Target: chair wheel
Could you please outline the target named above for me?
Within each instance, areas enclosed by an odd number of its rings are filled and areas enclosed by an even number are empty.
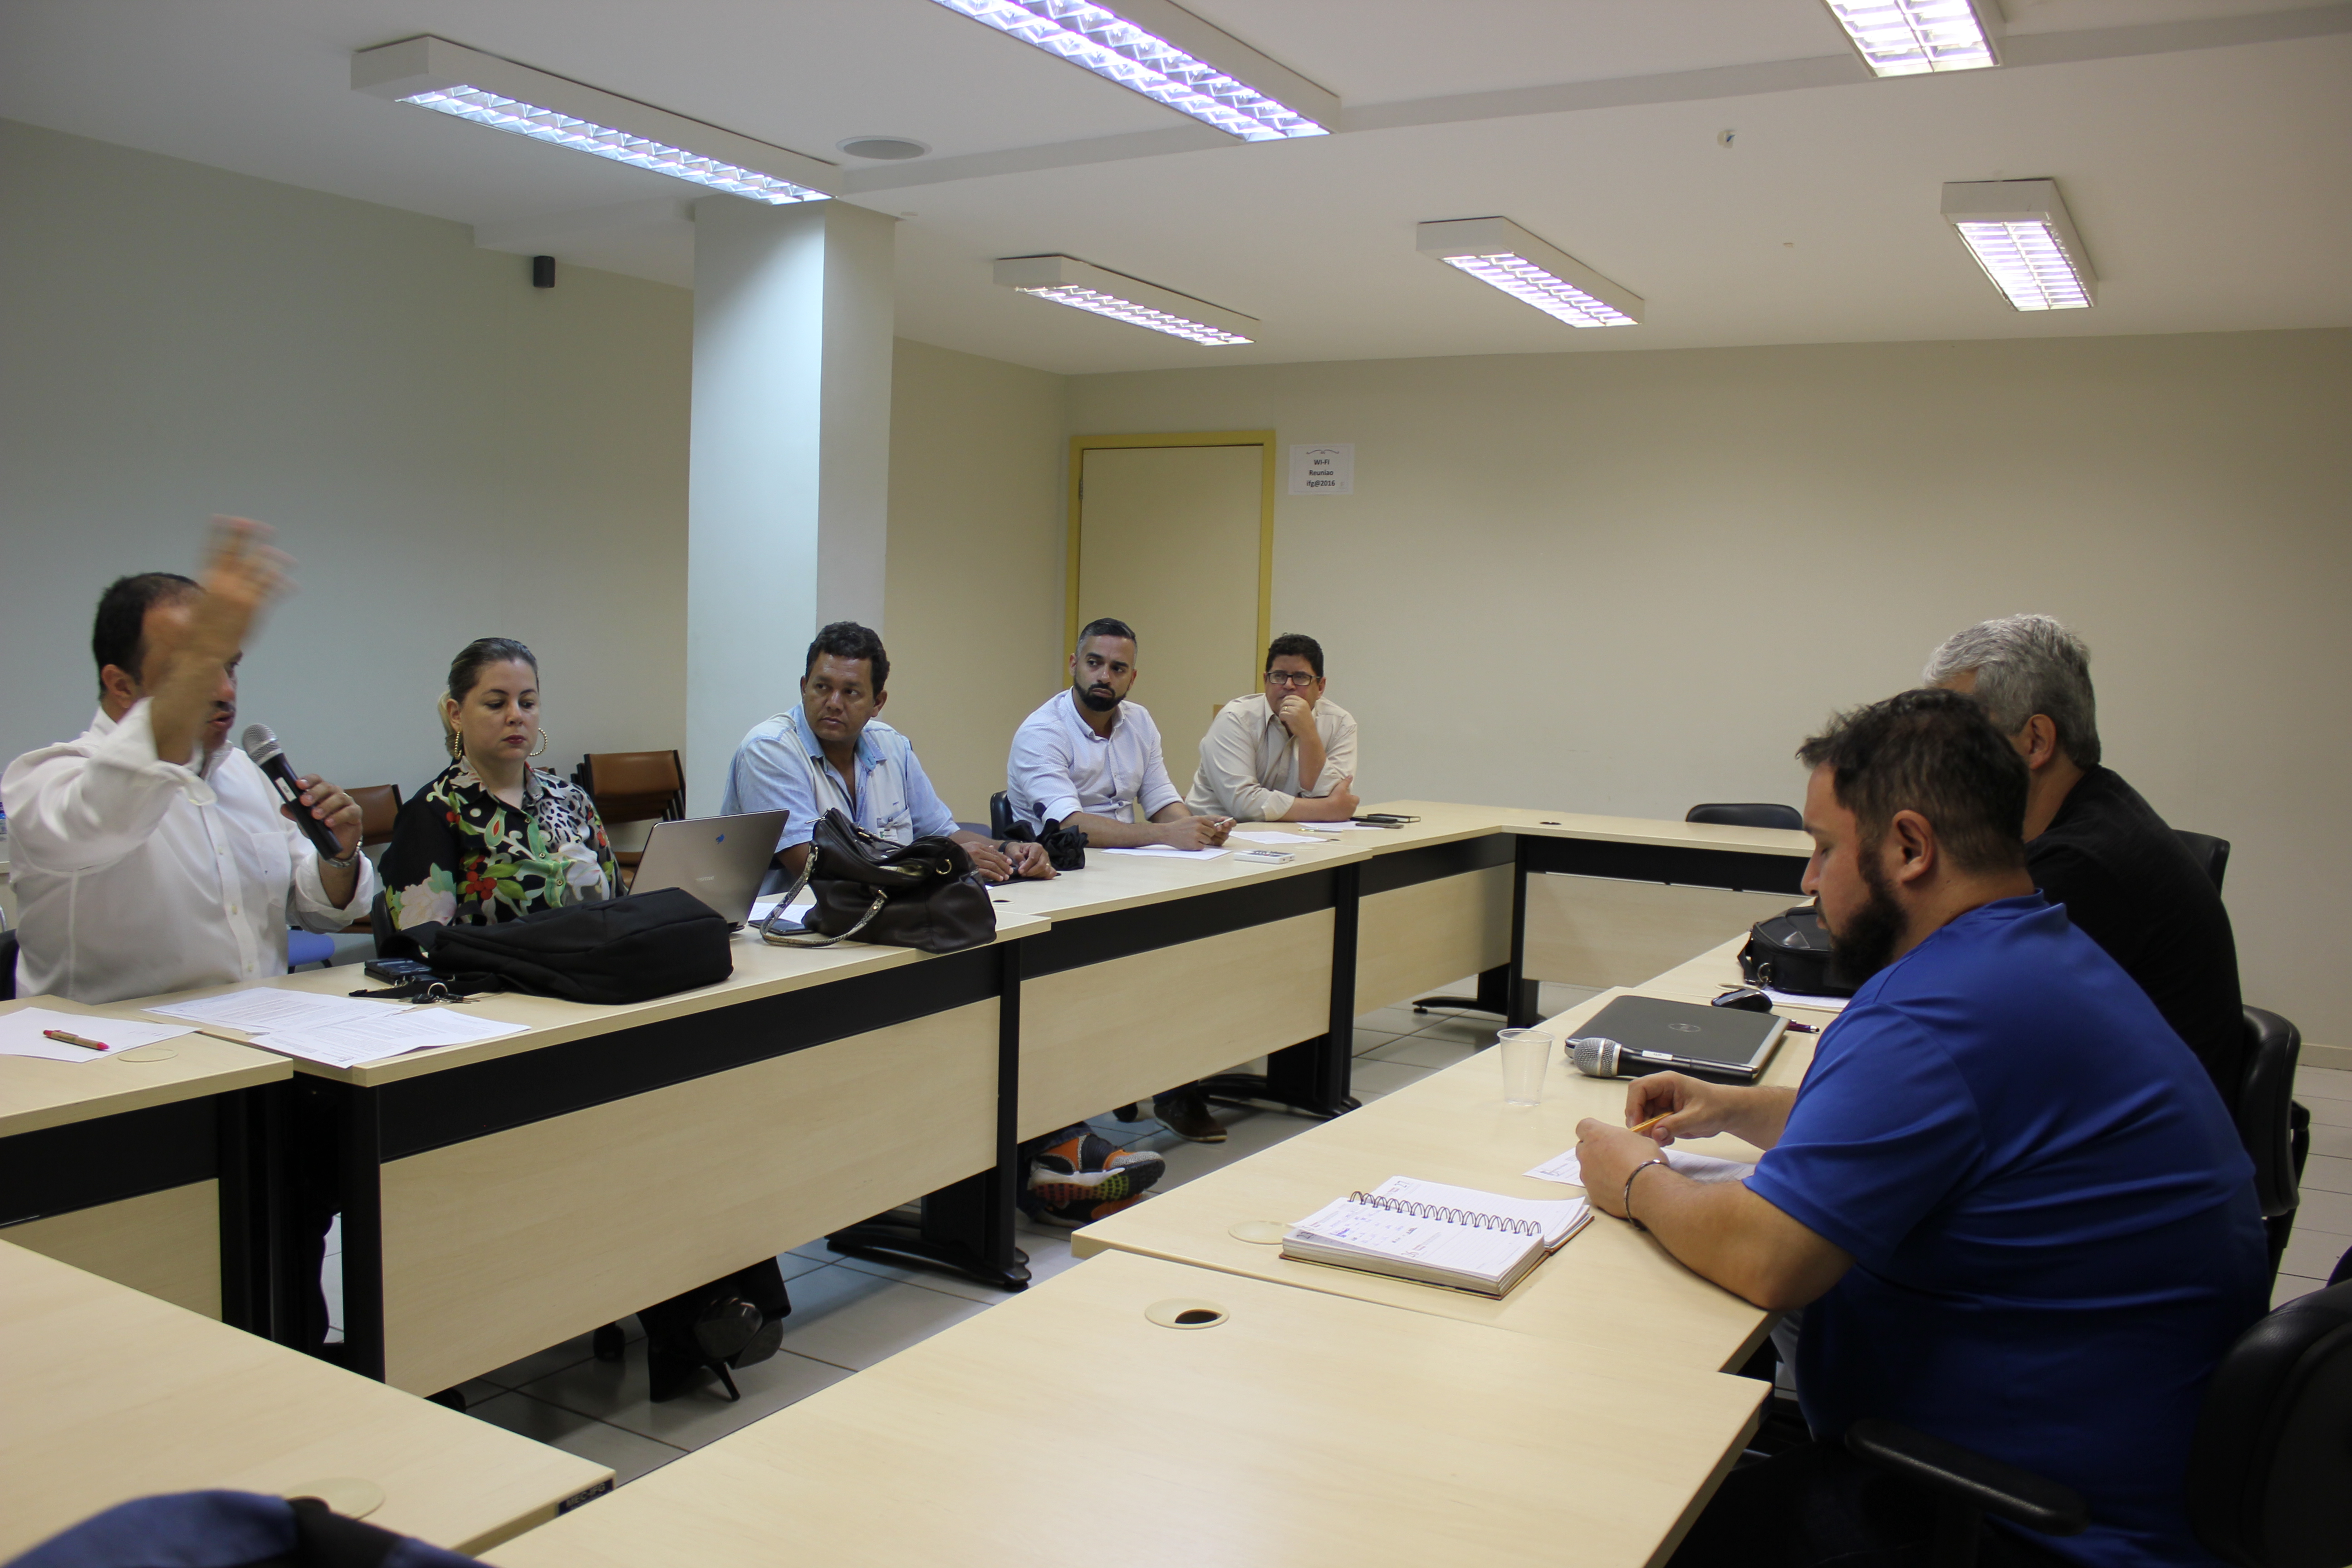
[[[623,1330],[619,1324],[614,1322],[596,1329],[592,1337],[592,1352],[598,1362],[616,1363],[624,1359],[625,1341]]]

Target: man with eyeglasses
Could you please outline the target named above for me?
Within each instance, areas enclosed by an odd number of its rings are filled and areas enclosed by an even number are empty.
[[[1302,634],[1276,637],[1267,649],[1263,692],[1235,698],[1220,710],[1200,743],[1200,763],[1186,800],[1195,814],[1219,814],[1247,821],[1344,821],[1355,815],[1360,803],[1351,787],[1357,768],[1357,723],[1349,712],[1325,699],[1324,653],[1318,642]]]

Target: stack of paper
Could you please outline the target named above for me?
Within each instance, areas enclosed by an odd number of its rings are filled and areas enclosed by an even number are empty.
[[[1728,1160],[1668,1146],[1661,1151],[1669,1169],[1697,1182],[1741,1181],[1755,1170],[1755,1164]],[[1582,1187],[1580,1163],[1572,1149],[1524,1173],[1527,1176]]]
[[[1187,850],[1162,845],[1106,848],[1100,852],[1108,854],[1173,858],[1203,860],[1221,857],[1229,852],[1223,849],[1213,847]]]
[[[425,1048],[471,1043],[523,1031],[526,1026],[496,1022],[463,1015],[447,1005],[426,1005],[325,995],[257,985],[211,997],[147,1008],[162,1016],[233,1028],[247,1035],[257,1047],[328,1065],[353,1067]]]

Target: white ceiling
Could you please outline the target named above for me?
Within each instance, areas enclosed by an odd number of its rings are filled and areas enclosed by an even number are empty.
[[[0,0],[0,115],[477,226],[478,243],[690,283],[689,186],[357,94],[347,86],[352,51],[427,31],[820,158],[853,135],[911,136],[934,151],[905,164],[850,163],[852,200],[898,216],[898,322],[903,336],[1065,373],[1421,355],[2352,325],[2352,4],[2281,0],[2008,0],[2004,68],[1937,78],[1870,81],[1819,0],[1194,0],[1192,8],[1344,99],[1346,132],[1313,141],[1245,145],[921,0]],[[2021,317],[1999,301],[1937,214],[1942,181],[2045,175],[2058,178],[2102,281],[2095,310]],[[1576,332],[1414,253],[1416,221],[1506,215],[1648,300],[1641,328]],[[1205,349],[1014,295],[989,281],[996,256],[1070,253],[1263,320],[1256,344]]]

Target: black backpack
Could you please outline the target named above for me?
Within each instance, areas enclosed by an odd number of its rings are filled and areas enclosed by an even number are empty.
[[[1751,984],[1790,994],[1831,996],[1852,996],[1856,988],[1836,966],[1831,938],[1822,921],[1817,905],[1808,904],[1790,907],[1783,913],[1755,924],[1738,958],[1744,979]]]
[[[577,1002],[611,1005],[644,1001],[726,980],[732,973],[730,926],[715,910],[681,889],[665,889],[638,895],[557,908],[492,924],[422,924],[406,931],[435,970],[456,977],[465,990],[477,988],[490,976],[512,989]]]

